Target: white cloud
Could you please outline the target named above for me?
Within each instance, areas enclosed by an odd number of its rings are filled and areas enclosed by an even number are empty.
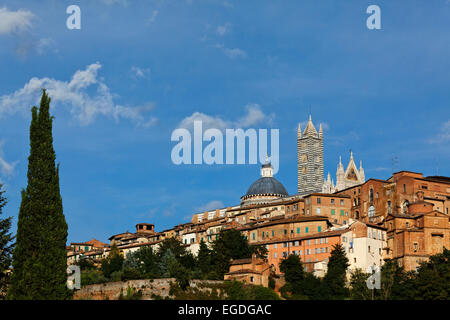
[[[133,120],[136,124],[148,127],[156,122],[156,118],[145,119],[144,114],[154,108],[154,103],[148,103],[141,106],[133,107],[119,105],[114,102],[113,94],[103,80],[104,79],[98,77],[98,71],[102,66],[98,62],[87,66],[86,70],[79,70],[75,72],[70,81],[63,81],[50,78],[38,78],[34,77],[20,89],[11,94],[7,94],[0,97],[0,116],[7,114],[12,114],[20,112],[25,113],[31,105],[38,105],[41,94],[41,89],[45,88],[52,100],[52,107],[66,106],[70,107],[70,112],[81,124],[86,125],[94,121],[97,116],[104,116],[114,118],[117,122],[120,118]]]
[[[10,176],[13,174],[14,170],[15,167],[18,162],[19,161],[13,162],[8,162],[4,159],[3,152],[3,146],[5,142],[4,138],[3,140],[0,140],[0,173],[5,176]]]
[[[31,26],[31,21],[34,16],[30,11],[20,9],[17,11],[10,11],[5,7],[0,8],[0,34],[5,34],[16,33],[28,30]]]
[[[216,31],[218,35],[223,36],[231,31],[231,24],[229,23],[225,23],[225,24],[216,28]]]
[[[125,6],[129,5],[128,4],[128,0],[102,0],[100,1],[107,5],[113,5],[117,4]]]
[[[235,6],[233,4],[227,1],[225,1],[224,0],[223,5],[228,8],[232,8]],[[449,1],[450,1],[450,0],[447,0]]]
[[[195,112],[190,116],[183,119],[179,125],[180,128],[185,128],[189,130],[193,129],[193,123],[198,120],[202,121],[202,127],[204,131],[210,128],[214,128],[218,129],[222,131],[228,128],[247,128],[251,126],[266,122],[267,123],[271,123],[274,117],[273,113],[272,115],[267,115],[263,112],[258,104],[249,104],[245,107],[246,111],[246,114],[234,121],[222,119],[220,116],[212,116],[199,112]]]
[[[131,70],[136,78],[146,78],[150,72],[150,69],[146,68],[140,68],[132,65]]]
[[[435,143],[449,142],[450,140],[450,120],[447,120],[441,127],[439,133],[436,140],[431,141]]]
[[[209,202],[194,209],[197,210],[195,211],[202,212],[207,211],[224,208],[225,206],[222,201],[217,200],[213,200]]]
[[[151,23],[153,23],[155,20],[159,12],[158,10],[153,10],[152,14],[148,20]]]
[[[245,58],[247,57],[247,53],[245,51],[238,48],[227,48],[222,44],[217,44],[213,46],[214,48],[221,49],[225,55],[231,59],[241,58]]]
[[[55,42],[53,39],[49,38],[40,38],[36,43],[35,48],[36,46],[36,51],[39,55],[43,55],[45,53],[51,48],[55,46]],[[54,52],[57,52],[56,48],[55,50],[54,48]]]

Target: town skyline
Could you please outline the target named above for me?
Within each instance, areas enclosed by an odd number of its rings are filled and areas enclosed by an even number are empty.
[[[334,5],[288,2],[283,6],[267,3],[258,5],[218,2],[169,3],[159,2],[147,4],[144,10],[131,1],[80,3],[84,21],[79,32],[65,28],[66,4],[54,4],[47,9],[28,1],[6,1],[0,13],[6,16],[14,13],[22,19],[15,29],[0,29],[0,69],[4,71],[0,81],[0,182],[4,184],[8,202],[4,215],[12,217],[14,234],[20,202],[20,190],[26,186],[26,170],[29,151],[28,133],[31,107],[37,103],[41,87],[46,87],[52,99],[52,112],[55,116],[53,134],[57,162],[61,164],[61,189],[64,211],[69,227],[69,242],[89,240],[94,237],[105,242],[110,235],[133,229],[136,223],[150,222],[160,231],[191,220],[193,214],[215,208],[237,205],[251,184],[260,177],[260,165],[175,165],[170,161],[171,131],[199,117],[214,127],[280,129],[280,167],[276,177],[292,196],[297,190],[296,132],[298,123],[305,125],[311,110],[314,125],[324,124],[324,179],[329,171],[334,179],[340,154],[345,167],[352,149],[357,165],[362,160],[367,180],[371,178],[388,179],[394,171],[408,170],[422,173],[426,176],[450,176],[450,95],[448,90],[450,62],[448,38],[450,5],[445,1],[427,5],[413,2],[408,6],[379,1],[383,14],[382,30],[366,30],[366,6],[352,0],[338,8]]]

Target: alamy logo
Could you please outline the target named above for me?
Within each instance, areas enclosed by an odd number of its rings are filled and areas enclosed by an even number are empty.
[[[368,289],[372,290],[373,289],[380,289],[381,287],[381,275],[379,267],[375,265],[374,265],[367,267],[367,273],[370,274],[370,275],[366,281],[366,282]]]
[[[172,162],[177,165],[184,164],[204,164],[211,165],[216,164],[220,165],[227,164],[245,164],[248,157],[248,164],[257,164],[258,157],[260,164],[265,163],[266,157],[270,155],[270,161],[273,167],[274,174],[278,172],[279,166],[279,129],[270,129],[270,153],[268,151],[268,129],[251,129],[244,130],[240,128],[236,129],[225,129],[225,137],[222,131],[216,128],[209,128],[203,132],[203,124],[201,120],[195,120],[193,127],[193,138],[189,129],[183,128],[179,128],[173,131],[171,137],[172,142],[179,142],[172,148],[171,157]],[[208,142],[208,144],[204,147],[202,142]]]
[[[70,291],[75,289],[79,290],[81,288],[81,284],[80,267],[76,265],[70,265],[67,269],[66,271],[68,275],[67,282],[67,287]]]

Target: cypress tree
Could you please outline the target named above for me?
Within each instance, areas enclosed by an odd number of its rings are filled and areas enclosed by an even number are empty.
[[[32,109],[32,118],[30,128],[30,151],[27,176],[28,182],[26,189],[22,191],[22,201],[20,207],[17,232],[17,240],[13,255],[13,271],[11,279],[11,285],[8,292],[8,299],[31,299],[38,300],[49,299],[53,300],[69,298],[69,292],[66,286],[67,277],[66,273],[67,263],[66,249],[67,233],[67,226],[63,212],[62,199],[60,194],[59,179],[59,165],[55,167],[55,153],[53,148],[52,125],[53,118],[50,114],[50,99],[44,89],[38,109],[35,105]]]
[[[12,234],[10,233],[11,221],[12,217],[4,218],[1,217],[3,207],[6,205],[6,199],[3,195],[4,193],[2,184],[0,184],[0,301],[4,298],[8,280],[8,276],[6,272],[11,265],[11,256],[13,248],[12,242],[13,238]]]
[[[349,262],[344,249],[342,245],[338,244],[333,246],[333,249],[330,254],[329,261],[327,267],[327,272],[323,280],[324,288],[324,299],[339,299],[339,300],[347,298],[349,294],[349,291],[346,285],[346,272],[349,265],[348,261]]]

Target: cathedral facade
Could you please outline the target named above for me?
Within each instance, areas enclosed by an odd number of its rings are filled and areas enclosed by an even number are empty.
[[[310,114],[310,116],[305,129],[302,134],[300,125],[298,126],[297,139],[297,156],[298,164],[297,168],[298,172],[298,194],[301,195],[318,192],[322,192],[323,182],[323,130],[321,124],[318,133],[314,126]]]
[[[345,170],[342,164],[341,157],[339,157],[339,163],[337,167],[336,178],[336,185],[331,177],[329,172],[327,178],[323,183],[322,190],[323,193],[333,193],[339,191],[361,184],[365,182],[365,175],[364,170],[362,166],[362,161],[360,161],[360,165],[358,170],[355,164],[352,151],[350,154],[350,160]]]

